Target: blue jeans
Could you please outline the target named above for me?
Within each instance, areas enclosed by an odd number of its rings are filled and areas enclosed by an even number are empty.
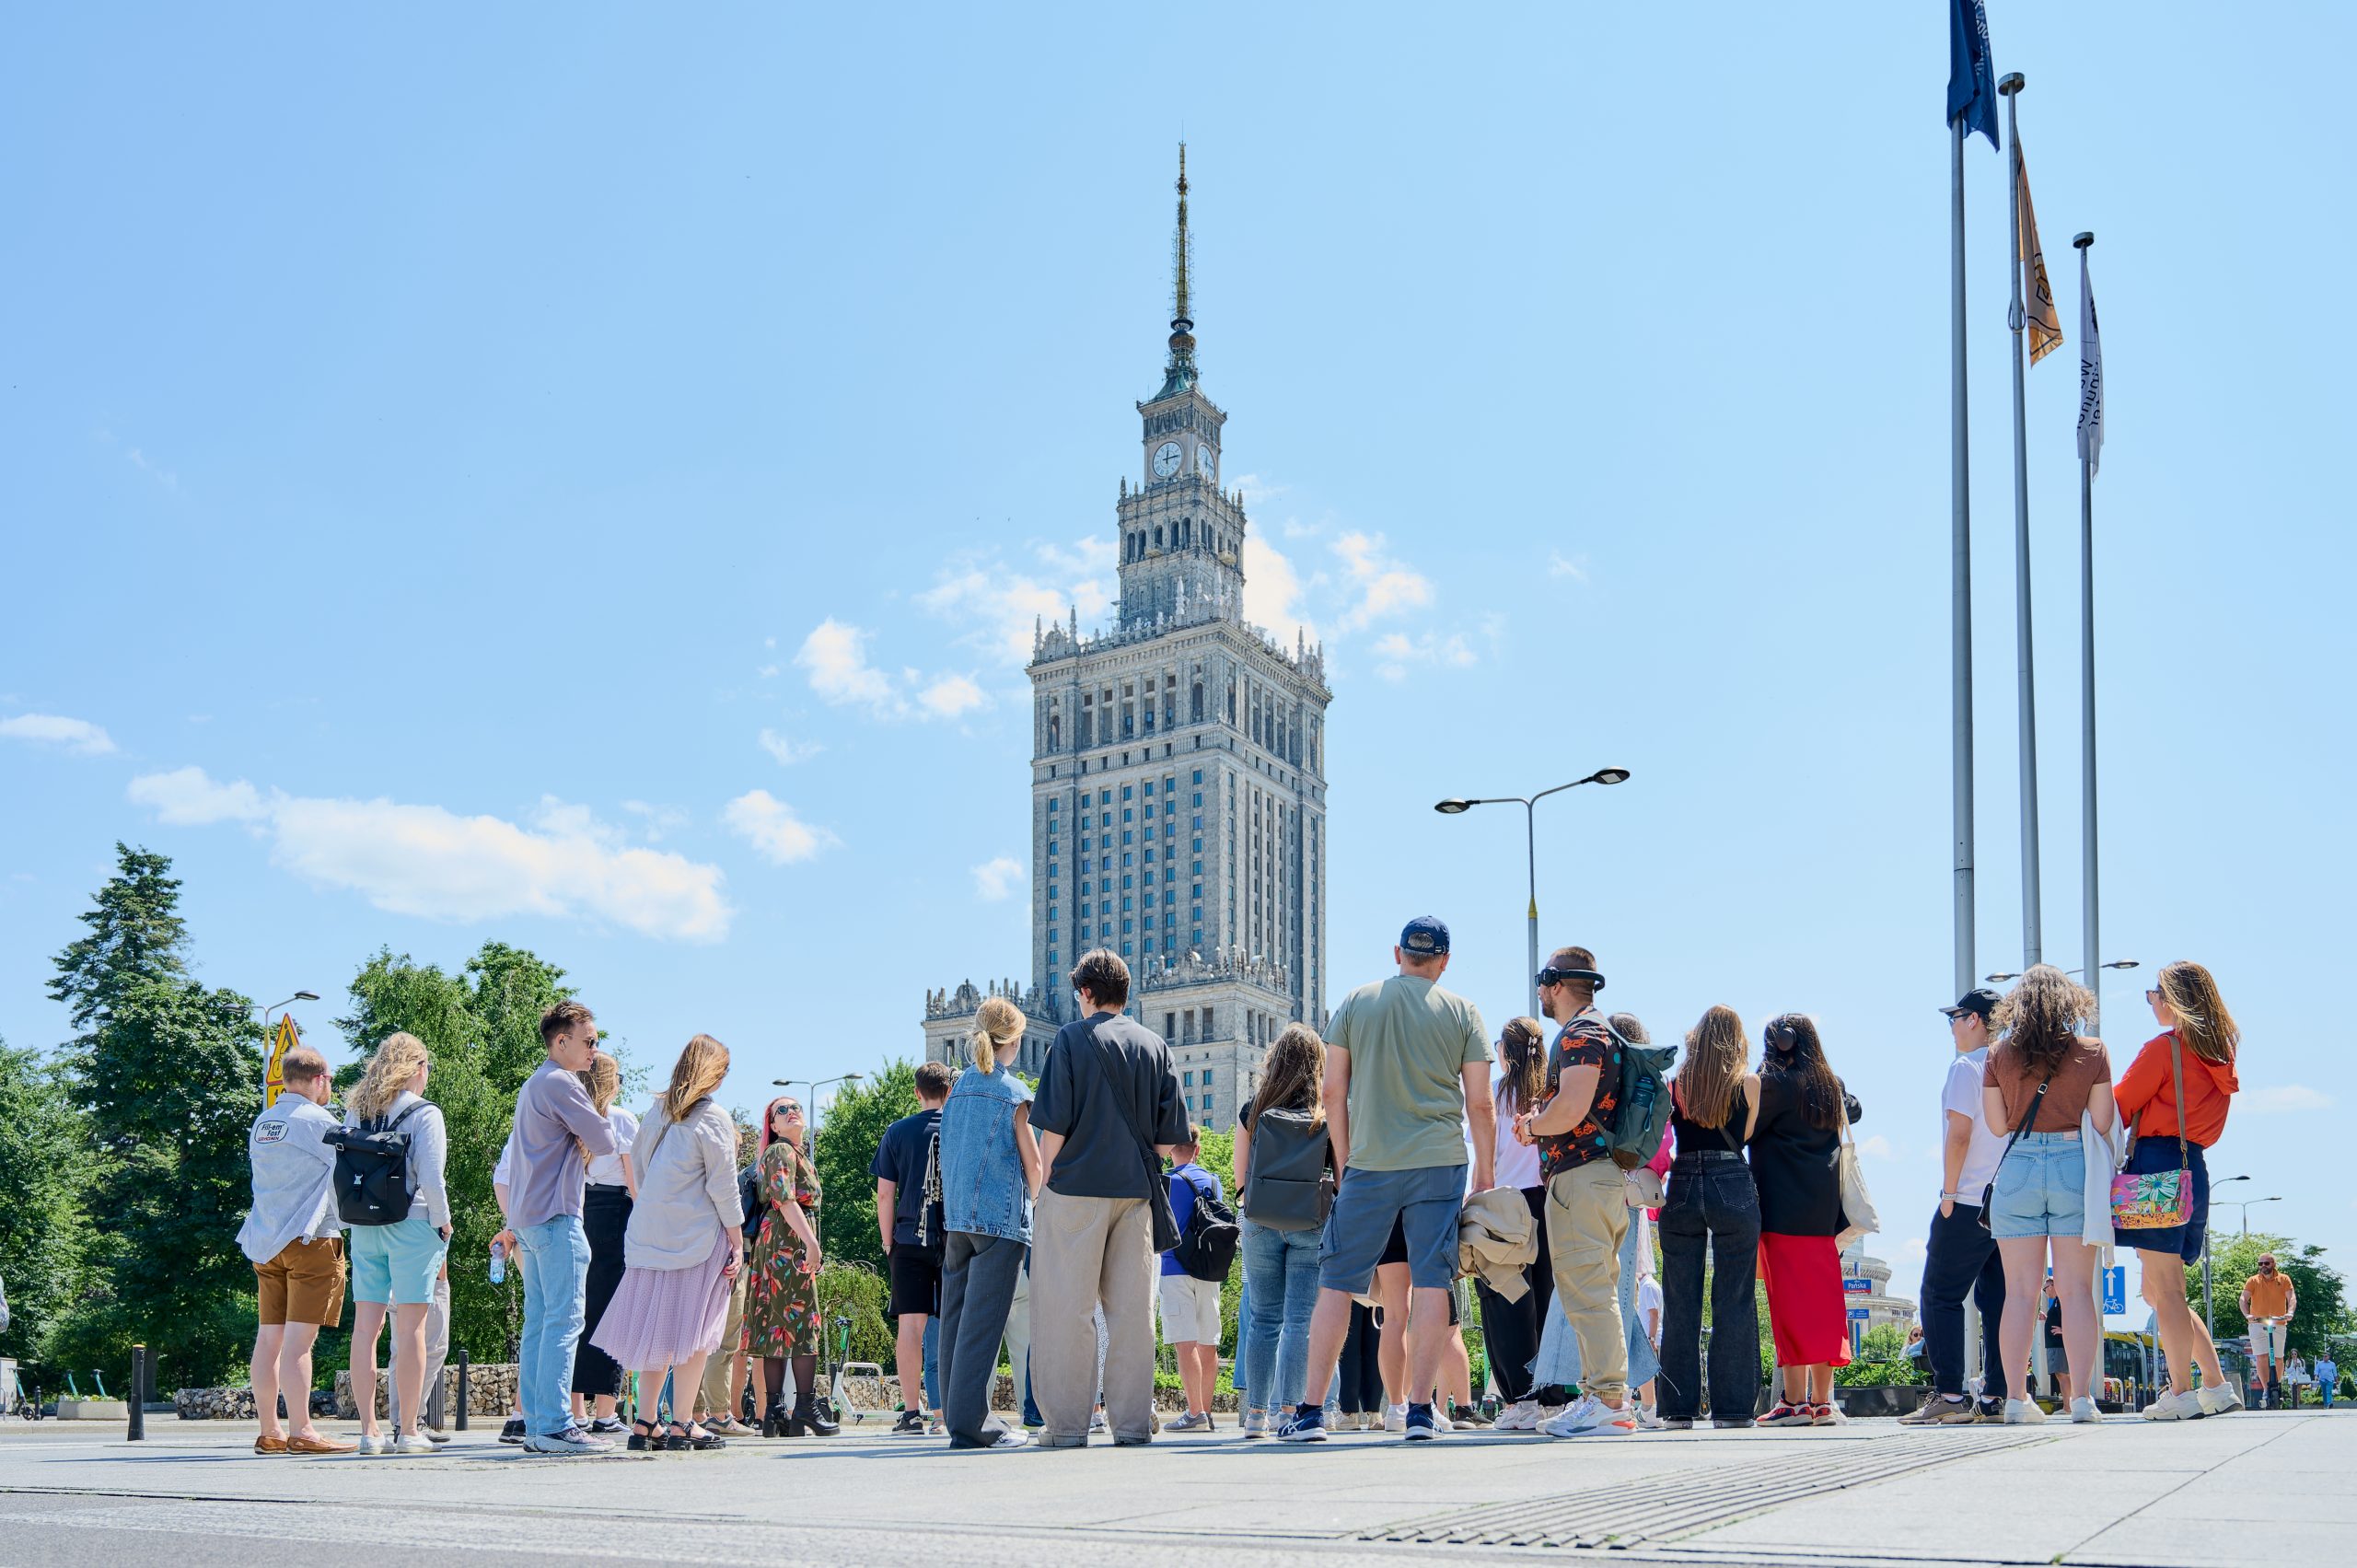
[[[519,1388],[528,1435],[556,1435],[571,1428],[570,1390],[575,1353],[584,1329],[586,1282],[591,1254],[578,1216],[564,1215],[540,1224],[514,1227],[525,1260],[523,1312],[519,1345]]]
[[[2051,1237],[2078,1241],[2084,1226],[2084,1160],[2078,1131],[2065,1132],[2026,1132],[2018,1137],[1998,1167],[1988,1217],[1992,1237],[1998,1240]]]
[[[1634,1224],[1636,1216],[1633,1212],[1619,1252],[1619,1307],[1626,1335],[1628,1369],[1625,1382],[1631,1390],[1653,1379],[1660,1367],[1657,1354],[1633,1305],[1638,1278],[1638,1249],[1641,1232],[1650,1232],[1652,1226]],[[1645,1272],[1652,1272],[1651,1259],[1645,1259]]]
[[[943,1398],[938,1369],[938,1331],[941,1319],[937,1315],[926,1318],[922,1342],[922,1378],[927,1407],[936,1411],[943,1409]]]
[[[1243,1353],[1249,1409],[1287,1409],[1302,1401],[1306,1380],[1309,1320],[1318,1292],[1318,1260],[1322,1236],[1318,1228],[1282,1232],[1248,1221],[1244,1221],[1242,1243],[1247,1293]]]

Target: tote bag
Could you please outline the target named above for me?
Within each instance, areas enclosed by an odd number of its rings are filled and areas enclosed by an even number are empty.
[[[1851,1137],[1846,1105],[1841,1111],[1841,1139],[1837,1156],[1843,1227],[1837,1239],[1837,1249],[1846,1250],[1852,1242],[1879,1230],[1878,1216],[1865,1181],[1857,1150]]]

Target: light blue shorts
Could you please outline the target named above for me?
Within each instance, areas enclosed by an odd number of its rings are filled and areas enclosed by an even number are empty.
[[[2084,1164],[2078,1132],[2028,1132],[2016,1141],[1997,1169],[1989,1218],[1991,1236],[1999,1240],[2050,1236],[2077,1241],[2084,1227]]]
[[[394,1305],[427,1305],[433,1301],[435,1285],[447,1246],[438,1231],[428,1225],[422,1208],[414,1208],[405,1219],[389,1225],[352,1225],[349,1230],[350,1289],[353,1302]]]

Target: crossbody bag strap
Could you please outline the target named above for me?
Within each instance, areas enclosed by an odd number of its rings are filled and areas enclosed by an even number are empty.
[[[2180,1169],[2189,1169],[2189,1156],[2187,1134],[2188,1118],[2182,1081],[2181,1065],[2182,1043],[2178,1032],[2174,1028],[2170,1031],[2172,1079],[2178,1125],[2177,1140],[2180,1148]]]
[[[1158,1159],[1154,1156],[1154,1146],[1140,1130],[1127,1098],[1117,1092],[1110,1063],[1102,1042],[1092,1031],[1088,1036],[1097,1065],[1099,1083],[1113,1099],[1117,1112],[1154,1168],[1153,1174],[1159,1176]]]
[[[2001,1156],[2001,1164],[2019,1138],[2024,1135],[2034,1121],[2045,1094],[2055,1074],[2051,1070],[2039,1086],[2022,1120],[2014,1132]]]

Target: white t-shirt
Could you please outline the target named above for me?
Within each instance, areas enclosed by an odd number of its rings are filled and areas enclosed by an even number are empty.
[[[1660,1316],[1663,1307],[1663,1292],[1657,1280],[1650,1274],[1640,1279],[1636,1288],[1634,1305],[1639,1320],[1649,1339],[1657,1342],[1660,1335]]]
[[[613,1132],[616,1149],[615,1154],[592,1157],[587,1165],[586,1180],[589,1184],[620,1187],[626,1185],[621,1156],[632,1148],[640,1126],[639,1118],[618,1105],[608,1109],[607,1120]]]
[[[1515,1140],[1512,1126],[1516,1111],[1511,1108],[1502,1074],[1493,1085],[1493,1101],[1495,1116],[1494,1176],[1497,1186],[1519,1191],[1543,1185],[1539,1155],[1537,1146],[1521,1144]]]
[[[1960,1195],[1959,1202],[1979,1207],[1984,1189],[1993,1179],[2007,1140],[1989,1131],[1983,1116],[1983,1076],[1988,1052],[1987,1047],[1957,1055],[1950,1064],[1942,1097],[1943,1116],[1939,1132],[1943,1148],[1949,1130],[1945,1112],[1960,1113],[1969,1118],[1973,1132],[1956,1190]]]

